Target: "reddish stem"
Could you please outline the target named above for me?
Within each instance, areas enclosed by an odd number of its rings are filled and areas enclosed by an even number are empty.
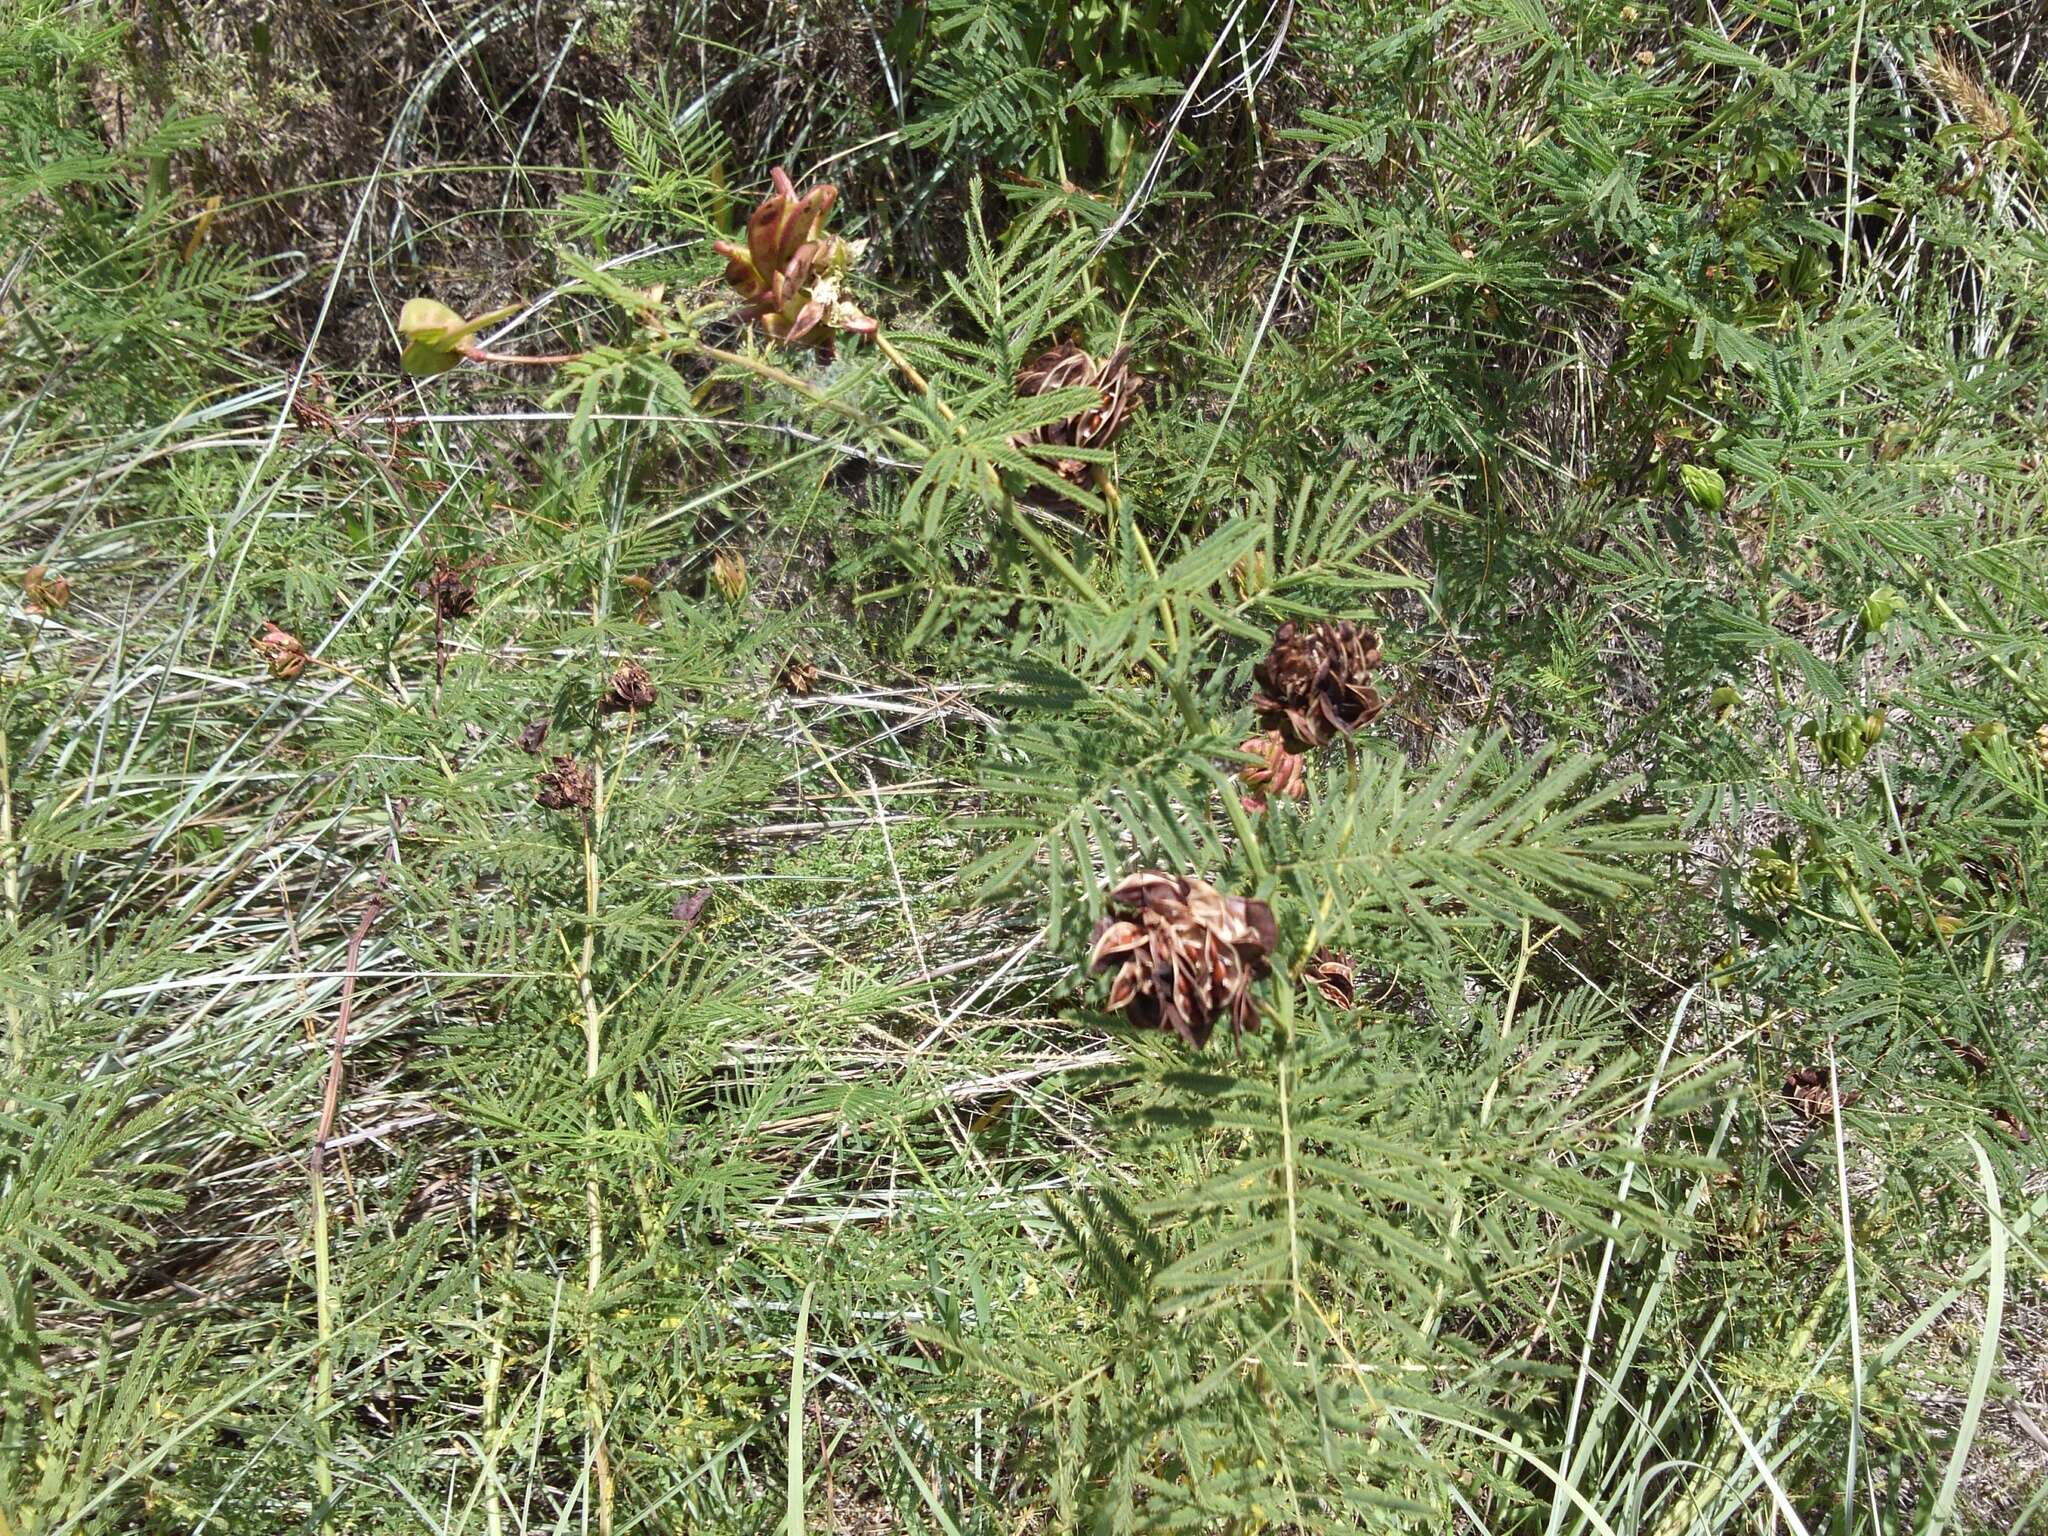
[[[463,350],[463,355],[470,360],[479,363],[504,366],[555,366],[582,360],[587,354],[583,352],[538,355],[504,354],[478,347]]]
[[[351,1015],[361,949],[371,926],[381,911],[382,897],[373,897],[363,912],[348,944],[340,1004],[331,1050],[322,1111],[311,1153],[311,1173],[316,1182],[321,1178],[327,1142],[332,1134],[336,1117],[343,1072],[345,1048]]]

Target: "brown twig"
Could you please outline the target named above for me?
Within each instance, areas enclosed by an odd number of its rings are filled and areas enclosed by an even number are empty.
[[[559,366],[581,361],[588,355],[584,352],[545,354],[520,354],[500,353],[478,347],[463,350],[462,355],[471,361],[486,365],[503,366]]]
[[[348,942],[342,992],[329,1060],[322,1110],[311,1149],[309,1176],[311,1183],[317,1337],[315,1375],[315,1485],[318,1492],[321,1530],[326,1530],[335,1495],[326,1424],[332,1407],[334,1311],[324,1161],[338,1111],[347,1037],[362,946],[384,902],[380,894],[368,902]]]
[[[373,896],[365,908],[351,937],[347,949],[341,998],[331,1050],[321,1115],[312,1145],[310,1169],[315,1182],[322,1178],[325,1151],[337,1116],[346,1042],[351,1018],[361,948],[383,904],[382,896]]]

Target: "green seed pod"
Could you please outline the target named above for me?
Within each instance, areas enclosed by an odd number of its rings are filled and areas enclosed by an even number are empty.
[[[2002,742],[2009,734],[2008,726],[2002,721],[1982,721],[1964,736],[1962,745],[1965,755],[1972,757],[1981,757],[1997,743]]]
[[[1719,513],[1726,504],[1726,482],[1720,473],[1710,467],[1690,464],[1679,465],[1679,475],[1686,494],[1697,505],[1709,513]]]
[[[1893,589],[1881,586],[1872,591],[1865,599],[1859,611],[1859,621],[1862,633],[1867,636],[1878,634],[1905,605],[1903,597]]]

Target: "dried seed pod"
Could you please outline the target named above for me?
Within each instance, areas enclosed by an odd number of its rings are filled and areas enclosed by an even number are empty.
[[[48,613],[68,608],[71,592],[67,578],[60,574],[51,573],[46,565],[40,563],[29,568],[23,575],[22,586],[31,610],[40,613]]]
[[[2020,1143],[2026,1144],[2031,1142],[2031,1135],[2013,1112],[2001,1106],[1992,1106],[1987,1111],[1994,1123]]]
[[[593,773],[571,755],[557,755],[536,780],[536,803],[547,810],[590,810],[594,806],[595,784]]]
[[[1307,790],[1304,758],[1288,749],[1279,731],[1269,731],[1241,742],[1238,749],[1261,760],[1241,768],[1238,777],[1247,792],[1239,798],[1247,811],[1258,813],[1266,808],[1268,795],[1297,802],[1305,797]]]
[[[1943,1036],[1942,1043],[1974,1074],[1980,1076],[1989,1071],[1991,1063],[1987,1054],[1980,1046],[1953,1036]]]
[[[738,603],[748,591],[748,573],[744,555],[736,550],[721,549],[714,555],[710,576],[712,586],[730,603]]]
[[[1356,1003],[1356,983],[1355,966],[1347,955],[1326,947],[1316,950],[1304,972],[1305,979],[1338,1011],[1349,1011]]]
[[[539,756],[543,750],[551,728],[551,719],[545,715],[530,721],[520,734],[517,743],[521,751],[533,756]]]
[[[1012,438],[1013,447],[1104,449],[1119,434],[1138,398],[1142,383],[1128,365],[1129,348],[1121,348],[1099,363],[1078,346],[1062,342],[1030,361],[1017,374],[1015,382],[1019,396],[1034,397],[1070,388],[1092,388],[1098,392],[1101,402],[1063,420],[1038,427]],[[1080,486],[1089,480],[1089,465],[1077,459],[1057,457],[1052,462],[1057,474]]]
[[[1828,1085],[1828,1074],[1822,1069],[1810,1067],[1790,1072],[1783,1081],[1783,1091],[1804,1119],[1813,1124],[1830,1119],[1834,1107],[1846,1108],[1860,1101],[1861,1092],[1846,1093],[1831,1101]]]
[[[826,233],[823,227],[839,195],[835,184],[823,183],[800,196],[786,173],[778,167],[770,174],[774,189],[748,219],[746,245],[716,240],[713,248],[727,258],[726,281],[744,302],[743,315],[781,345],[813,345],[830,356],[838,333],[873,334],[878,324],[841,293],[841,285],[866,246],[864,241],[851,241]]]
[[[651,707],[657,698],[656,689],[646,668],[637,661],[625,660],[618,666],[597,706],[602,714],[637,711]]]
[[[1270,908],[1263,902],[1224,894],[1202,881],[1158,871],[1142,871],[1125,878],[1107,894],[1111,913],[1098,924],[1088,960],[1094,972],[1114,971],[1107,1008],[1125,1012],[1139,1026],[1171,1032],[1196,1049],[1206,1044],[1218,1013],[1228,1013],[1235,1036],[1257,1025],[1251,983],[1266,974],[1277,936]]]
[[[1249,598],[1266,590],[1270,581],[1269,561],[1264,549],[1260,547],[1241,557],[1232,565],[1230,573],[1233,584],[1241,598]]]
[[[779,667],[775,675],[775,684],[784,691],[797,696],[807,696],[814,690],[819,676],[818,668],[807,659],[792,654]]]
[[[475,612],[477,602],[475,591],[461,569],[438,557],[429,574],[414,585],[414,592],[433,608],[438,619],[444,623],[457,621]]]
[[[672,906],[671,914],[681,930],[686,933],[695,925],[712,894],[709,886],[678,897]]]
[[[279,680],[290,680],[301,674],[310,658],[302,642],[293,634],[280,628],[274,621],[264,620],[264,631],[255,637],[253,644],[265,661],[271,676]]]
[[[1369,677],[1381,658],[1379,637],[1349,620],[1302,625],[1289,621],[1276,631],[1269,654],[1253,669],[1258,688],[1251,700],[1262,727],[1278,731],[1290,750],[1305,752],[1326,745],[1340,735],[1346,738],[1381,712],[1382,699]]]

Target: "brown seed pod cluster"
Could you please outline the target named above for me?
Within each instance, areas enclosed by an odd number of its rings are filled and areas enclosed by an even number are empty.
[[[23,575],[22,586],[31,611],[47,614],[68,608],[71,596],[70,584],[64,575],[51,572],[46,564],[38,564],[29,568]]]
[[[776,686],[783,691],[795,696],[808,696],[815,689],[819,676],[818,668],[806,658],[792,654],[778,668],[775,675]]]
[[[1022,397],[1036,397],[1065,389],[1084,388],[1096,390],[1101,401],[1067,418],[1019,434],[1011,440],[1016,447],[1104,449],[1120,433],[1137,400],[1142,385],[1128,365],[1129,348],[1121,348],[1100,362],[1076,345],[1062,342],[1030,361],[1016,374],[1016,391]],[[1062,477],[1080,486],[1088,483],[1090,466],[1077,458],[1054,457],[1053,467]]]
[[[598,709],[601,714],[635,712],[651,707],[657,698],[655,686],[645,666],[633,659],[621,662],[612,675],[606,690],[599,700]]]
[[[1092,970],[1114,972],[1107,1008],[1124,1013],[1140,1026],[1170,1032],[1197,1050],[1207,1043],[1218,1015],[1227,1015],[1237,1037],[1257,1026],[1251,984],[1266,973],[1278,937],[1270,909],[1264,902],[1226,895],[1201,880],[1149,869],[1128,876],[1108,893],[1110,912],[1097,926],[1089,957]]]
[[[1816,1124],[1831,1119],[1835,1107],[1846,1108],[1860,1101],[1861,1092],[1844,1093],[1837,1100],[1831,1097],[1828,1085],[1828,1073],[1819,1067],[1807,1067],[1790,1072],[1783,1081],[1782,1090],[1805,1121]]]
[[[825,232],[824,225],[839,196],[835,184],[823,183],[800,195],[786,172],[778,168],[770,174],[774,190],[748,218],[745,245],[719,240],[713,247],[727,258],[726,280],[744,302],[743,315],[779,344],[812,346],[830,355],[838,333],[873,334],[878,324],[841,293],[841,283],[861,252],[862,245]]]
[[[1251,701],[1262,727],[1278,732],[1290,751],[1308,752],[1350,735],[1379,715],[1383,700],[1370,679],[1381,658],[1379,636],[1349,620],[1302,625],[1290,620],[1276,631],[1269,653],[1253,670],[1258,687]]]
[[[1206,1043],[1218,1014],[1227,1012],[1239,1037],[1256,1021],[1251,984],[1268,973],[1277,935],[1272,912],[1262,901],[1224,895],[1201,880],[1150,869],[1128,876],[1106,894],[1109,915],[1097,924],[1088,959],[1093,972],[1115,971],[1107,1006],[1146,1026],[1167,1030],[1197,1048]],[[1377,635],[1349,620],[1281,625],[1254,674],[1259,687],[1252,700],[1263,729],[1238,747],[1252,761],[1237,772],[1244,806],[1254,812],[1307,795],[1305,754],[1351,734],[1379,714],[1382,700],[1370,677],[1382,657]],[[1301,976],[1334,1010],[1349,1011],[1357,1004],[1357,970],[1350,956],[1326,947],[1312,955]]]
[[[535,800],[542,808],[556,811],[591,810],[595,802],[595,780],[591,770],[571,755],[556,755],[548,768],[537,777]]]
[[[1356,1004],[1356,973],[1354,964],[1348,955],[1325,947],[1316,950],[1303,974],[1305,980],[1337,1011],[1349,1012]]]
[[[264,660],[271,676],[280,681],[293,680],[302,673],[310,658],[306,649],[297,636],[279,627],[274,621],[264,620],[264,630],[254,638],[253,645]]]
[[[451,623],[467,617],[478,607],[476,593],[461,567],[454,566],[443,558],[437,558],[428,574],[414,585],[415,594],[431,606],[440,622]]]
[[[1274,729],[1240,742],[1239,750],[1260,760],[1241,769],[1238,777],[1246,792],[1240,798],[1245,809],[1255,814],[1266,809],[1268,797],[1296,801],[1302,800],[1307,792],[1305,760],[1301,754],[1289,750],[1280,732]]]

